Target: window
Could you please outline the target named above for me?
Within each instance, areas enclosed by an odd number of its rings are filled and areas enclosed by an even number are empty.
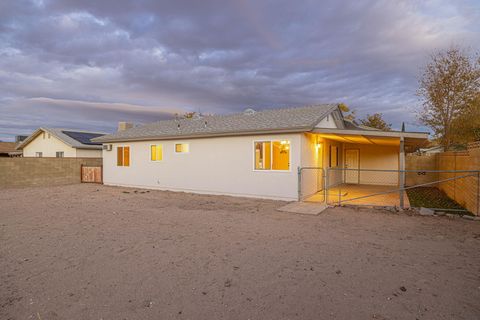
[[[338,148],[339,147],[331,145],[333,146],[330,146],[330,150],[329,165],[331,167],[337,167],[338,165]]]
[[[290,141],[283,140],[281,141],[260,141],[254,143],[255,157],[255,170],[290,170]]]
[[[175,144],[175,153],[188,153],[189,151],[189,144],[183,143],[179,144]]]
[[[161,145],[151,145],[151,161],[161,161],[163,158],[163,146]]]
[[[56,157],[59,158],[63,158],[64,156],[64,152],[56,152]]]
[[[36,157],[42,157],[43,156],[43,152],[37,152],[35,153]]]
[[[130,164],[130,147],[126,146],[121,146],[123,147],[117,147],[117,166],[127,166],[127,168]]]

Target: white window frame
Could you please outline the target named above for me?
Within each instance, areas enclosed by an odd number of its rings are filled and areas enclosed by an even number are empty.
[[[289,139],[266,139],[262,140],[253,140],[252,146],[253,154],[253,171],[256,172],[277,172],[282,173],[291,172],[292,168],[292,141]],[[282,141],[288,141],[289,145],[290,145],[289,154],[289,169],[287,170],[264,169],[256,169],[255,166],[256,163],[255,144],[261,142],[269,142],[271,143],[270,154],[270,167],[272,167],[273,163],[273,142],[279,142]]]
[[[35,157],[40,158],[44,157],[43,156],[43,152],[35,152]]]
[[[64,156],[64,151],[56,151],[56,157],[59,158],[64,158],[65,154]],[[60,154],[61,154],[61,156],[57,156]]]
[[[173,144],[174,154],[186,154],[190,153],[190,143],[182,142],[177,142]],[[188,147],[188,151],[186,152],[177,152],[176,149],[176,145],[178,145],[179,144],[186,144]]]
[[[160,143],[161,144],[150,144],[149,149],[149,161],[152,163],[160,163],[164,161],[164,154],[165,148],[164,150],[164,145]],[[162,159],[160,160],[152,160],[152,146],[161,146],[162,148]]]
[[[115,160],[115,167],[118,168],[130,168],[132,165],[132,149],[130,145],[116,145],[115,148],[116,155]],[[129,147],[129,165],[127,166],[124,165],[124,158],[123,159],[123,164],[122,166],[118,166],[118,148],[121,147]],[[124,156],[124,152],[123,150],[122,155],[123,158]]]

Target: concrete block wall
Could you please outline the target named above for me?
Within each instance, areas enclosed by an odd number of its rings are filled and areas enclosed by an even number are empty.
[[[39,186],[54,185],[61,185],[81,183],[81,165],[98,166],[102,166],[102,158],[48,158],[0,158],[0,188],[13,187]]]

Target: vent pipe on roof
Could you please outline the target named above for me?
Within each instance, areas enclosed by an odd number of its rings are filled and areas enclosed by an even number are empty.
[[[245,115],[251,115],[255,114],[256,111],[255,110],[251,108],[248,108],[244,110],[243,113]]]
[[[127,130],[133,128],[133,123],[129,122],[119,122],[118,125],[118,132]]]

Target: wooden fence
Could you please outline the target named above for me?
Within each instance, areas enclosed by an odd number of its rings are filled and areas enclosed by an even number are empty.
[[[462,172],[460,171],[476,171],[480,170],[480,143],[471,143],[467,151],[457,152],[448,152],[426,155],[408,155],[406,158],[406,170],[438,170],[440,172],[423,174],[407,173],[406,178],[406,184],[411,186],[430,182],[439,181],[451,178],[457,178],[447,182],[438,183],[438,188],[446,193],[446,195],[468,210],[476,215],[480,215],[480,180],[478,174]],[[442,171],[459,171],[454,173],[441,172]],[[466,175],[471,175],[467,177],[462,177]]]
[[[81,182],[84,183],[103,183],[102,166],[89,166],[81,164]]]

